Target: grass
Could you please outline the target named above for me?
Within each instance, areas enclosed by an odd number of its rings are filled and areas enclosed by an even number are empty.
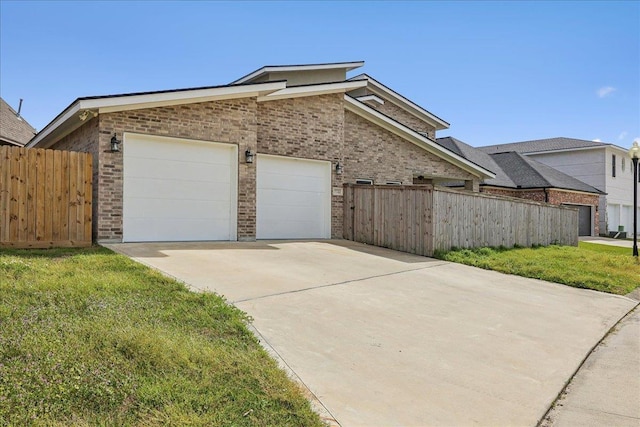
[[[640,265],[631,254],[631,249],[581,242],[578,247],[564,246],[554,246],[530,248],[495,248],[461,249],[436,253],[437,258],[510,274],[550,281],[576,287],[596,290],[621,295],[627,294],[640,286]]]
[[[190,292],[181,284],[104,248],[87,249],[0,251],[0,425],[191,426],[323,426],[300,390],[266,353],[246,327],[247,316],[216,295]]]

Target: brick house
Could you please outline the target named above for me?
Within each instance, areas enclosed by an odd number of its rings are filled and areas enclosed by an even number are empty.
[[[347,71],[363,66],[363,62],[263,67],[227,85],[220,86],[95,97],[78,98],[36,136],[27,146],[91,152],[94,159],[94,239],[101,241],[151,241],[240,240],[289,238],[342,238],[342,184],[358,182],[411,184],[415,179],[453,179],[465,182],[467,188],[477,190],[481,180],[494,176],[492,172],[435,143],[435,131],[449,127],[446,122],[366,75],[347,80]]]
[[[610,143],[562,137],[517,142],[482,147],[478,149],[490,154],[508,151],[515,151],[539,162],[559,170],[602,191],[599,203],[599,229],[601,234],[617,232],[620,227],[631,234],[633,229],[633,169],[628,150]]]
[[[520,198],[557,205],[576,206],[579,212],[579,235],[598,236],[600,227],[599,212],[599,199],[604,193],[596,188],[559,170],[544,164],[515,151],[488,153],[480,148],[475,148],[453,137],[437,138],[437,143],[482,166],[496,173],[494,177],[484,179],[480,184],[480,191],[487,193],[503,196]],[[460,185],[455,182],[448,185]]]

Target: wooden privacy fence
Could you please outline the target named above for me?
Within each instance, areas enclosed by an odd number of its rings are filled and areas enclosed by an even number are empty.
[[[399,186],[395,185],[379,186],[345,184],[344,195],[344,235],[346,239],[431,257],[435,251],[455,248],[492,247],[503,246],[507,247],[557,244],[568,245],[578,245],[578,212],[575,208],[549,205],[525,200],[434,187],[429,185]]]
[[[69,246],[91,246],[92,218],[92,159],[91,154],[56,150],[30,149],[16,147],[0,146],[0,247],[27,248],[39,248]]]

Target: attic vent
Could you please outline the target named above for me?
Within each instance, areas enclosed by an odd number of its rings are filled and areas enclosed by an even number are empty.
[[[371,107],[376,108],[384,104],[384,99],[380,98],[375,95],[366,95],[355,98],[359,101]]]

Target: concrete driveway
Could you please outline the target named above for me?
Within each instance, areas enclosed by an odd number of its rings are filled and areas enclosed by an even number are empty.
[[[291,241],[243,243],[168,243],[107,245],[116,250],[181,280],[196,289],[218,292],[254,318],[253,325],[263,341],[318,401],[326,417],[343,426],[400,426],[451,425],[535,426],[595,344],[637,303],[631,299],[503,274],[340,240],[303,242]]]

